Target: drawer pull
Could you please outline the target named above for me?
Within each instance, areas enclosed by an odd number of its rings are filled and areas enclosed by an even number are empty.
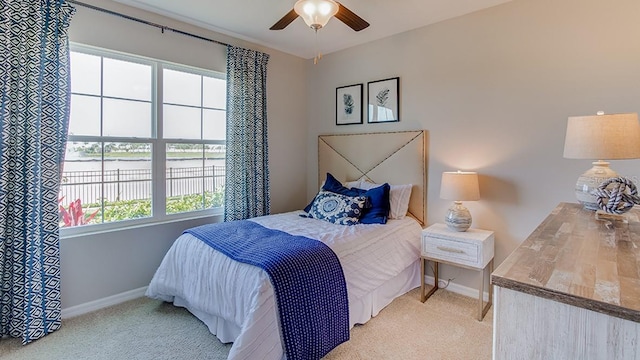
[[[454,248],[441,246],[437,246],[437,249],[443,251],[453,253],[463,254],[465,252],[462,250],[456,249]]]

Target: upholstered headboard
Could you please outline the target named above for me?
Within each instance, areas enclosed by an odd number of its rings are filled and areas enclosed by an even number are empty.
[[[356,134],[322,135],[318,136],[318,183],[320,187],[328,171],[337,179],[344,182],[364,178],[375,183],[382,183],[387,182],[392,185],[413,184],[408,213],[424,225],[426,218],[426,186],[427,182],[426,161],[426,130],[410,131]]]

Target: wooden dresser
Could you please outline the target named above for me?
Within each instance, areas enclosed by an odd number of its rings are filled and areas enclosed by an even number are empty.
[[[492,274],[494,289],[494,315],[493,358],[499,359],[640,359],[640,210],[634,209],[624,215],[629,222],[596,220],[594,212],[583,210],[580,204],[560,203],[538,227]]]

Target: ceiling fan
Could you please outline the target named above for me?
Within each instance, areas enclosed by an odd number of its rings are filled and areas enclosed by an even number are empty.
[[[270,28],[270,30],[282,30],[297,18],[298,16],[302,17],[306,24],[311,28],[316,31],[320,29],[326,25],[330,18],[334,16],[355,31],[360,31],[368,27],[369,23],[338,2],[331,0],[298,0],[295,4],[293,9],[290,11]]]

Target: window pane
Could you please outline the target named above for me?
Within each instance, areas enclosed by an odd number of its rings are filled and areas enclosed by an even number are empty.
[[[59,197],[60,219],[60,227],[69,227],[100,223],[101,219],[102,179],[102,164],[101,160],[102,150],[101,142],[68,142],[66,150],[65,159]]]
[[[69,128],[69,135],[81,135],[100,136],[100,97],[77,95],[71,95],[70,121]]]
[[[190,211],[199,210],[204,208],[204,192],[203,145],[199,144],[167,144],[166,153],[166,197],[166,213],[170,214]]]
[[[163,102],[166,103],[186,105],[197,106],[201,106],[201,76],[189,73],[167,69],[163,69],[163,81],[164,85],[163,90]]]
[[[140,64],[116,59],[104,58],[103,71],[104,87],[103,92],[104,96],[109,96],[130,99],[143,100],[150,101],[152,88],[152,67],[149,65]]]
[[[203,115],[203,131],[204,139],[211,140],[226,140],[226,111],[220,110],[209,110],[205,109]]]
[[[100,95],[101,63],[101,57],[72,51],[70,54],[71,78],[71,91],[74,93],[90,94],[95,95]]]
[[[104,222],[120,221],[151,216],[152,181],[152,146],[148,143],[118,143],[113,142],[104,144]]]
[[[151,137],[152,112],[151,103],[146,102],[110,99],[105,98],[103,104],[104,108],[103,113],[103,136],[116,136],[139,137]]]
[[[226,109],[226,80],[204,76],[203,79],[203,105],[204,107],[220,109]]]
[[[84,142],[69,142],[67,149],[60,193],[60,227],[67,227],[127,220],[151,216],[151,188],[152,184],[151,161],[151,143],[112,143]]]
[[[163,105],[163,112],[164,123],[163,132],[163,138],[184,139],[201,139],[201,109],[199,108],[171,105]]]

